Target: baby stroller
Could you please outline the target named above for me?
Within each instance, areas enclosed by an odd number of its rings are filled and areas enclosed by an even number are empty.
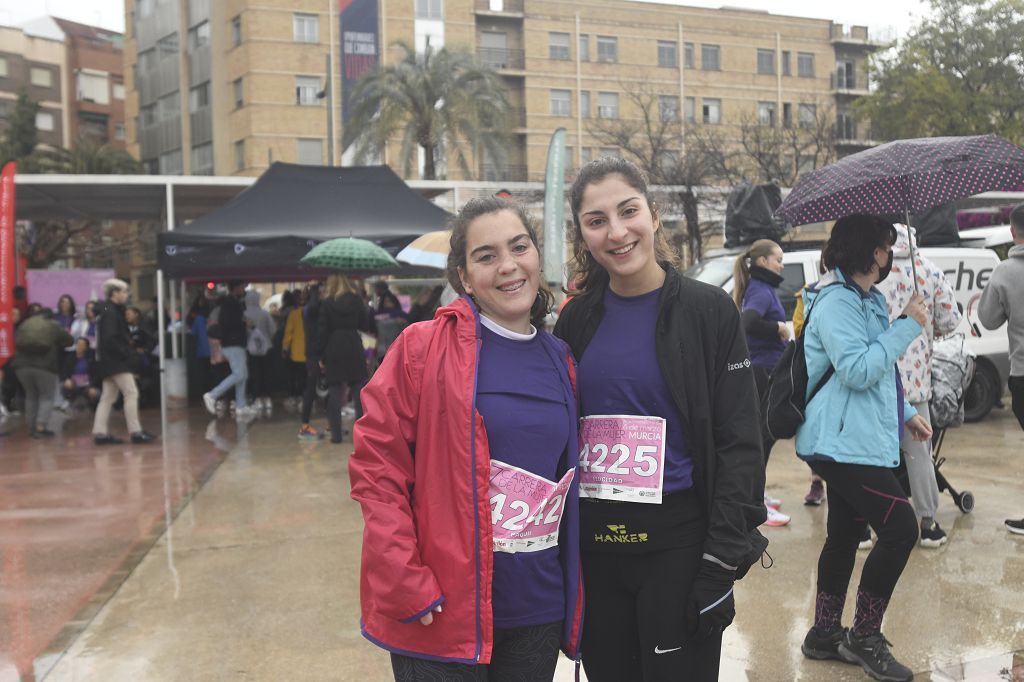
[[[970,513],[974,507],[974,495],[969,491],[957,492],[942,473],[940,469],[947,459],[940,454],[946,430],[951,427],[957,427],[964,423],[964,398],[966,390],[973,379],[975,368],[975,356],[966,346],[963,334],[950,336],[933,343],[932,384],[933,394],[929,404],[931,414],[933,434],[933,456],[936,481],[940,492],[948,491],[962,513]]]

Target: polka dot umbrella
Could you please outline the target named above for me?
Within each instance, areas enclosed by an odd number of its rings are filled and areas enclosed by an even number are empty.
[[[396,267],[399,265],[387,251],[371,241],[351,237],[333,239],[318,244],[299,261],[303,264],[351,273],[373,271]]]
[[[1012,191],[1024,185],[1024,150],[995,134],[975,136],[923,138],[893,141],[843,158],[832,164],[803,175],[775,213],[793,225],[833,220],[855,213],[875,215],[904,215],[917,214],[944,203],[990,191]]]

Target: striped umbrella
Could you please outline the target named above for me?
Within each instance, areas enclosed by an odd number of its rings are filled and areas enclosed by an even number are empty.
[[[440,269],[445,269],[450,248],[449,245],[451,234],[450,230],[440,230],[426,233],[415,239],[397,254],[396,259],[404,263]]]

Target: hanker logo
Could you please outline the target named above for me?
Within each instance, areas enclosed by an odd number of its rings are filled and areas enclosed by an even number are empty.
[[[740,363],[729,363],[727,367],[727,371],[732,371],[745,368],[749,368],[751,366],[751,362],[749,358]]]
[[[619,524],[611,524],[606,526],[613,533],[595,533],[594,541],[598,543],[640,543],[648,541],[648,533],[629,533],[625,525]]]

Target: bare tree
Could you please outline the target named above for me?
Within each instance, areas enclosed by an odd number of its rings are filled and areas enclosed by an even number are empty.
[[[739,123],[739,141],[744,157],[744,165],[763,182],[776,182],[784,186],[793,187],[802,173],[835,161],[836,138],[835,113],[831,105],[819,104],[800,112],[796,121],[766,121],[751,113],[742,116]]]
[[[680,186],[680,190],[672,199],[678,201],[684,218],[684,233],[676,237],[677,246],[685,245],[686,260],[691,263],[701,259],[705,239],[720,227],[716,225],[702,227],[700,218],[703,199],[702,189],[733,181],[737,176],[736,153],[716,127],[684,122],[678,98],[658,95],[647,86],[630,83],[622,86],[628,103],[627,112],[633,116],[622,118],[596,118],[589,121],[587,131],[601,146],[618,148],[626,159],[634,162],[646,172],[653,184]],[[668,206],[662,206],[663,213],[667,212]]]

